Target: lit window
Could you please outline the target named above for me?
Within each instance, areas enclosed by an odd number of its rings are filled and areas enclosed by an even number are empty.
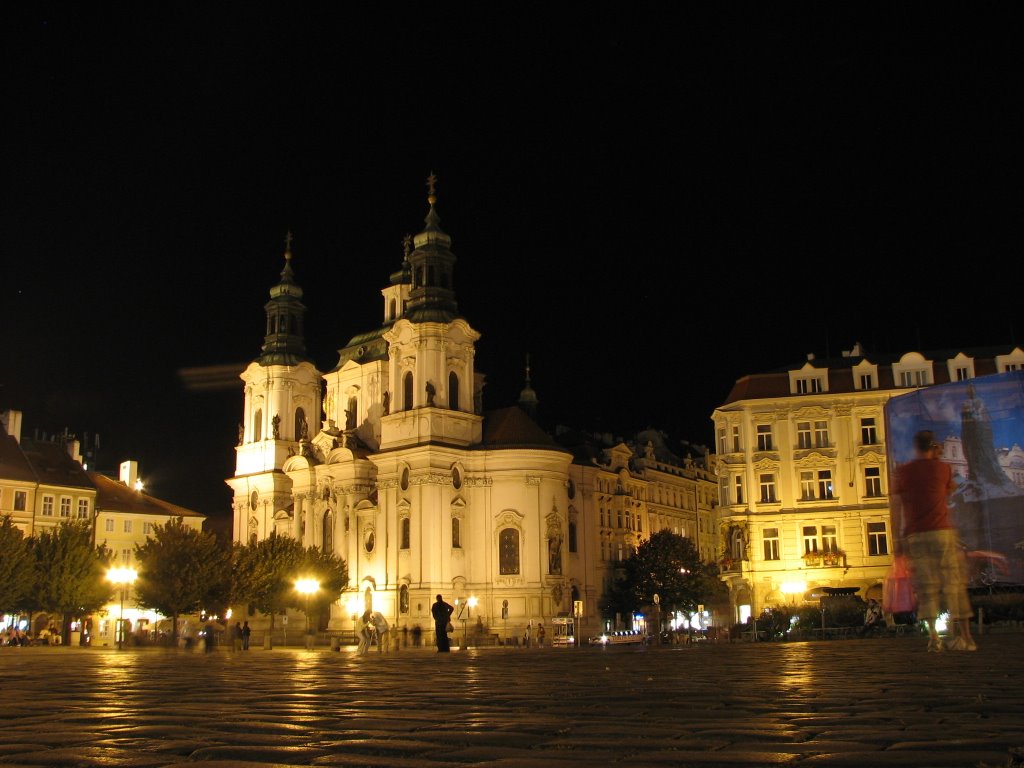
[[[52,517],[54,513],[54,497],[48,495],[43,497],[42,504],[42,515],[45,516]]]
[[[765,528],[763,531],[764,560],[780,560],[779,535],[778,528]]]
[[[78,506],[77,515],[79,519],[89,519],[89,509],[90,505],[88,499],[79,499]]]
[[[518,530],[511,528],[504,528],[499,535],[499,573],[503,575],[516,575],[520,573],[520,538]]]
[[[814,424],[814,432],[815,446],[818,448],[826,448],[830,446],[829,438],[828,421],[816,421]]]
[[[800,474],[801,500],[813,500],[815,497],[814,488],[815,490],[814,475],[813,471],[802,471]]]
[[[27,505],[27,493],[24,491],[20,491],[16,490],[14,493],[14,511],[26,511]]]
[[[818,496],[822,499],[834,499],[832,475],[831,470],[820,470],[818,473]]]
[[[860,420],[861,428],[861,443],[864,445],[874,445],[878,444],[877,430],[876,425],[875,418],[871,417],[865,417]]]
[[[804,526],[802,529],[804,552],[804,554],[817,553],[818,551],[817,526]]]
[[[874,556],[887,555],[888,551],[886,525],[884,522],[869,522],[867,525],[868,549],[868,554]]]
[[[880,471],[880,467],[865,467],[865,495],[869,497],[877,497],[882,496]]]
[[[822,548],[824,552],[838,552],[839,550],[836,525],[823,525],[821,538],[822,540]]]
[[[71,497],[62,496],[60,500],[60,516],[63,518],[70,518],[71,510],[72,501]]]

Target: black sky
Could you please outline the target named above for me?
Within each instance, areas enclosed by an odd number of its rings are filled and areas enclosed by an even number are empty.
[[[0,407],[23,410],[27,430],[100,432],[108,465],[137,457],[154,494],[210,514],[226,513],[242,385],[217,393],[189,391],[178,374],[183,368],[245,363],[260,354],[266,293],[279,275],[285,232],[294,232],[295,276],[305,291],[308,347],[322,371],[334,366],[337,347],[382,319],[380,290],[401,261],[401,238],[423,227],[426,174],[437,172],[441,225],[454,239],[459,308],[481,335],[476,366],[488,375],[487,407],[511,405],[522,386],[525,355],[547,419],[624,434],[652,425],[690,443],[711,444],[711,413],[742,375],[848,349],[857,341],[882,352],[1007,343],[1020,331],[1020,246],[1017,194],[1021,167],[1021,64],[1012,11],[1006,5],[946,10],[901,4],[823,9],[814,4],[597,10],[589,5],[428,6],[367,11],[217,4],[122,10],[55,6],[5,13],[3,36],[3,331]]]

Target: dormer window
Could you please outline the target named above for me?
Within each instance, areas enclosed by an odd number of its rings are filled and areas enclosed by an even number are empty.
[[[934,379],[932,375],[932,363],[924,358],[920,353],[911,352],[904,355],[899,362],[893,363],[892,367],[894,379],[898,386],[905,387],[919,387],[928,386],[934,383]]]
[[[800,378],[796,380],[796,388],[798,394],[812,394],[821,393],[823,390],[821,379],[816,376],[811,378]]]

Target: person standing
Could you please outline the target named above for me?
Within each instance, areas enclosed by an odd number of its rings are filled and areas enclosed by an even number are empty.
[[[444,601],[441,594],[437,594],[435,602],[431,610],[435,625],[435,631],[437,650],[439,652],[450,652],[450,646],[448,634],[448,626],[451,616],[454,611],[454,607],[450,604]]]
[[[538,648],[544,648],[545,643],[546,631],[543,624],[539,622],[537,630],[537,640]]]
[[[896,469],[890,502],[894,533],[894,554],[907,556],[913,585],[918,601],[917,617],[925,622],[929,636],[928,651],[941,652],[946,648],[938,634],[935,621],[943,608],[948,612],[953,632],[948,646],[950,650],[972,651],[978,649],[970,630],[970,619],[973,614],[966,588],[963,557],[948,505],[948,497],[956,488],[950,466],[941,460],[941,445],[935,441],[934,432],[923,430],[916,433],[913,439],[915,458]]]
[[[251,630],[248,621],[245,621],[241,628],[241,642],[242,650],[245,651],[249,650]]]
[[[230,635],[231,633],[232,651],[240,651],[242,647],[242,629],[240,623],[237,622],[231,629]]]
[[[361,618],[361,626],[358,634],[357,655],[363,656],[367,653],[372,642],[374,630],[373,624],[369,620],[370,611],[366,611]]]

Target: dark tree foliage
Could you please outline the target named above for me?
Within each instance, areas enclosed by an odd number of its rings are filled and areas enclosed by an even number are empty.
[[[152,536],[134,549],[138,575],[134,588],[135,601],[139,606],[156,611],[172,619],[173,639],[178,640],[178,616],[206,610],[211,613],[221,613],[231,601],[231,549],[220,543],[214,533],[199,531],[185,525],[181,517],[170,519],[166,525],[155,525]]]
[[[331,553],[325,553],[315,547],[305,549],[294,539],[272,532],[268,538],[253,544],[234,547],[233,564],[235,584],[235,598],[270,616],[271,626],[273,630],[275,614],[289,608],[306,610],[306,598],[295,588],[296,580],[304,578],[316,579],[320,584],[320,590],[309,598],[310,611],[320,610],[339,597],[348,579],[347,563]]]
[[[703,562],[691,539],[679,535],[664,529],[651,535],[624,564],[622,579],[617,581],[612,591],[630,611],[654,604],[654,595],[659,595],[661,610],[670,612],[679,611],[693,614],[701,604],[709,604],[719,599],[725,588],[719,580],[717,567]]]
[[[9,613],[14,612],[23,605],[30,591],[33,575],[28,543],[20,529],[16,526],[8,515],[4,515],[0,521],[0,613]]]
[[[92,528],[88,521],[65,521],[55,528],[42,531],[28,540],[33,575],[31,588],[23,606],[29,610],[42,610],[62,614],[62,633],[67,635],[70,617],[82,617],[99,610],[110,600],[115,588],[106,578],[112,558],[110,550],[104,545],[94,546]]]

